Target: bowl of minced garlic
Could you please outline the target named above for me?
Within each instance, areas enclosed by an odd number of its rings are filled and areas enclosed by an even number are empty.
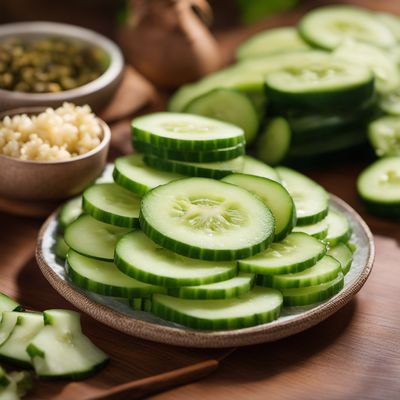
[[[93,113],[88,105],[78,106],[71,103],[65,103],[59,108],[28,108],[11,110],[0,115],[0,196],[9,199],[28,201],[50,201],[63,199],[79,193],[101,174],[105,166],[111,135],[109,127]]]

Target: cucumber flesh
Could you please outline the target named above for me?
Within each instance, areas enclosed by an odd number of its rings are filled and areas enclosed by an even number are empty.
[[[397,42],[400,42],[400,19],[398,15],[382,12],[376,12],[374,15],[380,22],[386,26],[386,27],[392,34],[395,38]]]
[[[253,175],[262,177],[270,179],[275,181],[280,182],[279,176],[278,175],[274,168],[255,158],[247,155],[243,156],[243,166],[239,172],[249,175]]]
[[[328,225],[326,218],[314,224],[301,226],[297,226],[293,228],[293,232],[303,232],[320,240],[325,239],[328,233]]]
[[[341,242],[346,242],[350,239],[352,231],[349,223],[345,215],[337,211],[330,209],[326,218],[326,222],[328,223],[328,233],[325,239],[329,246],[332,247],[336,245]]]
[[[9,311],[23,311],[23,310],[22,306],[13,299],[5,294],[1,292],[0,293],[0,312]]]
[[[292,233],[280,242],[274,243],[262,252],[254,256],[244,259],[238,261],[239,270],[243,272],[249,272],[264,275],[272,275],[299,272],[316,264],[316,262],[324,256],[326,252],[326,247],[321,241],[306,234],[298,232],[299,233]]]
[[[208,300],[185,299],[159,294],[153,295],[152,306],[152,312],[162,318],[171,321],[196,329],[211,330],[238,329],[269,322],[278,318],[281,309],[282,301],[282,296],[279,291],[271,288],[256,287],[252,290],[239,298]]]
[[[128,228],[124,228],[111,225],[98,221],[90,216],[87,215],[83,215],[67,227],[64,238],[66,243],[70,248],[83,255],[107,261],[112,261],[114,258],[114,253],[115,245],[119,238],[130,231]]]
[[[17,322],[18,317],[24,314],[23,312],[19,312],[15,311],[10,312],[4,311],[6,312],[3,312],[1,321],[0,326],[0,346],[7,340],[14,328]]]
[[[272,242],[275,228],[275,222],[271,212],[261,201],[246,190],[236,186],[215,180],[203,178],[188,178],[172,182],[154,189],[143,197],[140,216],[141,228],[146,235],[160,246],[187,257],[218,261],[228,261],[247,257],[263,250]]]
[[[371,123],[368,128],[368,135],[370,142],[378,157],[385,157],[400,156],[400,116],[386,116],[379,118]]]
[[[255,278],[255,274],[239,273],[236,277],[223,281],[214,283],[195,286],[187,286],[176,288],[171,288],[167,291],[169,295],[181,298],[194,299],[223,299],[235,297],[239,297],[249,292],[253,287]]]
[[[82,198],[83,197],[79,196],[74,198],[67,201],[62,207],[59,214],[59,220],[60,228],[63,230],[71,223],[79,217],[82,213]]]
[[[27,351],[31,358],[36,374],[40,377],[52,379],[57,378],[82,379],[91,375],[104,366],[108,359],[105,353],[94,345],[82,332],[80,327],[79,314],[73,311],[67,310],[48,310],[43,313],[46,326],[32,339],[27,347]]]
[[[346,275],[350,269],[353,259],[353,254],[351,250],[346,244],[342,243],[338,243],[337,245],[329,249],[330,250],[326,253],[330,256],[334,258],[340,262],[343,275]]]
[[[131,228],[135,228],[139,226],[139,219],[140,197],[116,184],[112,183],[94,184],[83,192],[83,208],[86,213],[96,219],[102,222],[117,226]]]
[[[379,107],[384,113],[395,116],[400,116],[400,85],[399,88],[381,97],[379,101]]]
[[[226,262],[219,262],[198,260],[185,257],[178,255],[160,247],[153,242],[140,231],[135,231],[124,236],[117,244],[115,255],[115,263],[120,270],[125,274],[146,283],[168,287],[175,287],[207,284],[221,281],[229,279],[235,276],[237,272],[236,262],[232,261]]]
[[[281,290],[283,297],[283,301],[285,306],[304,306],[320,302],[325,300],[335,295],[343,288],[344,284],[344,277],[341,271],[335,279],[328,282],[313,286],[304,287],[296,288],[286,288]]]
[[[66,243],[63,236],[64,235],[58,235],[56,236],[55,249],[54,247],[55,255],[58,257],[63,260],[65,260],[67,254],[69,249],[69,247]]]
[[[284,187],[278,182],[265,178],[250,175],[240,174],[233,174],[225,177],[221,181],[239,186],[258,196],[271,211],[275,219],[275,225],[274,240],[279,241],[288,235],[296,224],[296,210],[292,198]]]
[[[125,298],[136,297],[142,297],[150,295],[157,292],[161,293],[165,291],[163,288],[141,282],[124,274],[112,263],[98,260],[84,256],[71,250],[69,250],[67,260],[67,269],[68,275],[72,282],[78,286],[89,291],[103,295]]]
[[[325,218],[328,212],[329,205],[328,202],[329,198],[325,189],[309,178],[298,172],[285,167],[278,167],[276,169],[283,182],[284,185],[293,198],[297,214],[297,225],[309,225],[320,221]]]

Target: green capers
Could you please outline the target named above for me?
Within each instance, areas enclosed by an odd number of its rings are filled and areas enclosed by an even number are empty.
[[[101,49],[58,38],[39,39],[35,41],[31,41],[14,38],[10,38],[0,43],[0,89],[14,91],[32,93],[54,93],[76,88],[92,81],[99,77],[106,69],[108,62],[107,56]]]

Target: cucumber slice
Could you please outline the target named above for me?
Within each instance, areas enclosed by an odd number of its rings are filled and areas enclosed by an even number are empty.
[[[267,98],[272,102],[278,105],[284,106],[305,107],[315,107],[319,109],[341,108],[360,104],[366,99],[371,97],[374,91],[374,77],[370,70],[366,67],[345,62],[341,60],[336,60],[332,57],[327,59],[322,63],[313,63],[302,65],[293,65],[282,69],[278,71],[269,73],[266,78],[266,90]]]
[[[1,292],[0,293],[0,312],[9,311],[23,311],[23,307],[13,299],[5,294]]]
[[[51,379],[57,378],[82,379],[92,375],[104,366],[109,359],[104,352],[98,348],[82,333],[80,323],[80,317],[78,313],[70,310],[55,310],[48,310],[43,313],[45,326],[31,341],[26,350],[30,356],[36,373],[39,377]]]
[[[115,162],[115,168],[113,174],[114,181],[119,185],[135,193],[140,196],[142,196],[150,190],[160,185],[162,185],[174,180],[182,178],[184,176],[178,174],[162,171],[148,167],[143,160],[143,155],[138,154],[131,155],[117,158]]]
[[[357,190],[360,197],[366,207],[369,211],[378,215],[387,216],[400,217],[400,157],[388,157],[374,162],[361,173],[357,181]]]
[[[329,207],[329,196],[323,187],[304,175],[294,170],[284,167],[277,167],[276,170],[281,178],[285,186],[292,197],[296,208],[297,218],[297,225],[308,225],[313,224],[322,220],[327,216]]]
[[[129,229],[114,226],[98,221],[87,215],[83,215],[67,227],[64,238],[68,246],[75,251],[83,255],[106,261],[112,261],[114,258],[114,251],[116,243],[120,237],[129,232]]]
[[[249,144],[253,142],[256,136],[259,126],[259,117],[252,101],[244,94],[234,90],[221,88],[223,89],[214,89],[194,99],[182,110],[187,113],[194,114],[217,119],[218,120],[230,123],[241,128],[244,132],[246,143]]]
[[[332,281],[313,286],[296,288],[286,288],[281,290],[283,297],[283,301],[285,306],[304,306],[320,302],[325,300],[335,295],[343,288],[344,284],[344,275],[340,272],[335,279],[332,280]]]
[[[213,119],[201,116],[188,114],[161,112],[135,118],[132,122],[132,128],[134,137],[140,141],[151,144],[157,147],[163,147],[182,151],[205,150],[213,150],[235,146],[245,142],[244,133],[242,129],[233,125]]]
[[[368,128],[368,136],[372,146],[375,150],[377,157],[385,157],[400,156],[400,116],[386,116],[377,119],[371,123]]]
[[[32,388],[33,384],[33,377],[31,371],[13,371],[7,374],[1,366],[0,369],[0,400],[19,400],[26,395],[27,392]]]
[[[329,246],[330,247],[336,246],[339,242],[346,242],[350,239],[352,232],[349,222],[344,214],[334,210],[330,209],[326,218],[326,222],[328,223],[328,233],[325,239]]]
[[[234,159],[223,162],[205,163],[192,163],[169,160],[148,155],[144,155],[144,162],[151,167],[166,171],[178,173],[188,176],[193,176],[217,179],[219,179],[234,172],[242,170],[244,161],[242,156]]]
[[[142,203],[140,217],[141,228],[147,236],[159,245],[184,256],[215,261],[225,261],[248,257],[263,250],[272,242],[275,226],[274,218],[269,210],[261,201],[246,190],[236,186],[215,180],[202,178],[189,178],[172,182],[154,189],[144,196]]]
[[[341,267],[343,275],[346,275],[350,269],[353,259],[353,254],[349,247],[346,244],[342,243],[338,243],[337,245],[329,249],[328,253],[326,254],[336,259],[341,265]]]
[[[375,85],[376,89],[379,94],[385,94],[394,90],[400,86],[400,72],[396,63],[385,50],[363,43],[346,42],[335,50],[334,55],[337,58],[361,66],[370,68],[375,76]]]
[[[247,155],[242,158],[244,162],[240,172],[244,174],[257,176],[267,178],[275,181],[280,182],[279,177],[275,169],[261,161],[256,159],[253,157]]]
[[[157,292],[164,293],[164,289],[156,286],[147,284],[136,280],[124,274],[112,263],[98,260],[80,255],[72,250],[69,250],[67,260],[67,269],[68,275],[72,282],[78,286],[89,291],[103,295],[125,298],[134,297],[142,297],[150,295]]]
[[[124,236],[117,244],[115,255],[115,265],[125,274],[146,283],[169,287],[175,287],[207,284],[226,280],[235,276],[237,272],[236,262],[221,262],[197,260],[178,255],[160,247],[153,242],[140,231],[135,231]]]
[[[139,226],[139,220],[140,198],[135,194],[113,183],[94,184],[83,192],[83,208],[86,213],[99,221],[120,227],[135,228]]]
[[[224,177],[222,181],[239,186],[258,196],[271,211],[275,219],[275,225],[274,240],[279,241],[288,235],[296,224],[296,210],[292,198],[284,187],[278,182],[265,178],[250,175],[240,174],[234,174]]]
[[[56,238],[55,246],[54,251],[55,251],[55,255],[63,260],[65,260],[67,254],[69,249],[69,247],[66,243],[63,236],[61,235],[57,235]]]
[[[381,23],[385,25],[388,30],[392,33],[397,42],[400,42],[400,19],[398,15],[382,12],[376,12],[374,15]]]
[[[238,298],[211,300],[185,299],[159,294],[153,295],[152,306],[152,312],[162,318],[171,321],[196,329],[211,330],[236,329],[252,326],[269,322],[278,318],[280,313],[282,302],[282,295],[278,290],[260,287],[255,287],[253,290]]]
[[[63,230],[71,223],[79,217],[82,213],[82,197],[78,196],[67,201],[62,207],[60,211],[58,219],[59,219],[60,228]]]
[[[15,311],[9,312],[6,311],[2,313],[2,317],[0,325],[0,346],[7,340],[16,325],[18,317],[24,314],[23,312],[19,312]]]
[[[328,224],[326,218],[314,224],[301,226],[297,226],[293,228],[293,232],[302,232],[321,240],[326,238],[326,237],[328,233]]]
[[[330,281],[336,278],[342,269],[340,262],[334,258],[326,255],[313,266],[302,271],[301,272],[277,275],[260,275],[257,284],[264,286],[278,288],[276,289],[295,288],[313,286]]]
[[[274,243],[268,248],[262,252],[254,256],[244,259],[238,261],[239,270],[243,272],[249,272],[264,275],[271,275],[300,272],[312,266],[326,254],[326,247],[321,241],[306,234],[298,232],[299,233],[292,233],[280,242]]]
[[[179,161],[192,162],[198,162],[202,163],[209,162],[218,162],[230,160],[236,158],[245,154],[245,145],[242,144],[227,148],[208,151],[180,151],[162,148],[158,148],[152,145],[137,140],[133,140],[133,144],[136,150],[140,151],[140,152],[162,158]]]
[[[26,349],[27,346],[32,339],[44,326],[43,317],[41,313],[26,312],[24,313],[17,313],[16,323],[8,338],[0,345],[0,359],[5,362],[15,365],[27,368],[31,367],[31,361]],[[3,313],[3,318],[6,313],[15,313],[11,311]]]
[[[144,299],[142,298],[130,298],[129,300],[129,304],[132,309],[136,311],[144,311]]]
[[[232,278],[221,282],[214,283],[195,286],[187,286],[168,289],[168,295],[181,298],[192,299],[225,299],[235,297],[241,297],[250,291],[254,285],[255,275],[253,274],[239,273],[238,276]]]
[[[280,164],[285,158],[289,150],[290,146],[292,133],[288,121],[282,117],[277,117],[270,120],[262,132],[261,132],[257,147],[257,157],[266,163],[274,166]]]
[[[400,85],[399,88],[383,96],[381,96],[378,104],[380,109],[385,113],[395,116],[400,116]]]
[[[335,48],[348,39],[354,39],[358,41],[370,43],[382,47],[389,47],[395,45],[395,38],[385,25],[378,20],[373,14],[361,8],[347,5],[334,5],[317,8],[306,14],[300,21],[298,26],[299,32],[304,40],[314,46],[330,50]]]
[[[281,27],[264,31],[253,36],[240,45],[236,53],[236,56],[239,61],[249,58],[271,55],[271,54],[290,51],[305,50],[310,48],[308,44],[302,39],[295,28],[291,27]]]

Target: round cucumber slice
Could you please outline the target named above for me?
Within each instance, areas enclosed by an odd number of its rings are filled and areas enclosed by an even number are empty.
[[[335,279],[331,281],[317,285],[313,286],[296,288],[289,288],[281,289],[285,306],[304,306],[320,302],[325,300],[335,295],[343,288],[344,284],[344,275],[340,272]]]
[[[357,191],[364,204],[369,211],[378,215],[387,216],[400,217],[400,157],[388,157],[376,161],[363,171],[358,178],[357,183]]]
[[[247,144],[251,144],[255,139],[259,126],[259,117],[256,109],[252,101],[244,94],[234,90],[221,88],[223,89],[214,89],[194,99],[182,110],[187,113],[205,116],[229,123],[239,127],[243,130]]]
[[[156,243],[152,242],[142,231],[135,231],[124,236],[118,243],[116,247],[115,258],[115,263],[120,270],[125,274],[146,283],[168,287],[176,287],[209,284],[230,279],[236,275],[237,271],[236,262],[222,262],[208,261],[193,259],[181,256],[159,247]]]
[[[238,298],[211,300],[183,299],[161,294],[153,294],[152,308],[152,312],[162,318],[171,321],[196,329],[211,330],[236,329],[262,324],[275,320],[279,317],[282,304],[282,295],[278,290],[269,288],[255,287],[253,290]]]
[[[205,163],[194,163],[175,161],[156,157],[148,155],[144,155],[144,162],[151,167],[162,170],[182,174],[188,176],[193,176],[217,179],[219,179],[234,172],[241,171],[243,167],[244,161],[243,156],[223,162]]]
[[[183,176],[179,174],[158,170],[147,166],[143,160],[143,155],[139,154],[135,154],[127,156],[120,157],[115,160],[115,166],[113,174],[114,181],[119,185],[128,190],[135,193],[140,196],[142,196],[153,188],[167,183],[174,180],[182,178]]]
[[[385,113],[395,116],[400,116],[400,85],[399,88],[383,96],[381,96],[378,104],[380,109]]]
[[[244,259],[238,261],[239,270],[243,272],[249,272],[264,275],[272,275],[299,272],[314,265],[320,259],[326,254],[326,247],[321,241],[306,234],[298,232],[299,233],[292,233],[280,242],[271,244],[266,250],[254,256]]]
[[[58,218],[61,230],[63,230],[71,223],[79,217],[82,213],[82,199],[81,195],[71,199],[66,202],[62,207],[59,214]]]
[[[236,53],[237,60],[242,60],[250,58],[270,55],[272,54],[290,51],[304,50],[308,50],[310,47],[301,37],[298,33],[297,29],[292,27],[281,27],[268,30],[257,34],[253,36],[240,45]]]
[[[238,276],[232,278],[221,282],[214,283],[195,286],[188,286],[168,289],[168,294],[175,297],[191,299],[224,299],[243,296],[251,290],[254,286],[255,274],[239,273]]]
[[[141,227],[145,234],[159,245],[184,256],[209,260],[234,260],[250,256],[265,249],[273,239],[273,234],[275,227],[275,221],[269,209],[257,198],[244,189],[219,181],[202,178],[189,178],[172,182],[154,189],[145,195],[142,201],[140,217]]]
[[[113,183],[94,184],[83,192],[83,209],[87,214],[100,221],[113,225],[122,227],[135,228],[139,226],[139,220],[140,198],[135,194]]]
[[[56,240],[54,248],[55,255],[60,258],[64,260],[65,260],[67,254],[69,249],[69,247],[66,243],[63,236],[61,235],[57,235],[56,238]]]
[[[135,118],[132,122],[132,126],[133,136],[140,141],[151,144],[157,147],[163,147],[182,151],[205,150],[213,150],[235,146],[245,142],[243,130],[237,126],[202,116],[187,114],[161,112]]]
[[[87,215],[83,215],[67,227],[64,238],[68,246],[75,251],[83,255],[94,258],[107,261],[112,261],[114,258],[114,252],[116,243],[120,237],[129,232],[129,228],[124,228],[111,225],[101,222]]]
[[[400,156],[400,114],[398,117],[394,116],[389,116],[381,117],[369,124],[368,131],[368,136],[372,146],[375,150],[378,157],[385,157]]]
[[[250,175],[240,174],[233,174],[225,177],[222,181],[239,186],[258,196],[271,211],[275,219],[275,225],[274,240],[279,241],[288,235],[292,230],[296,223],[296,213],[293,201],[286,189],[278,182],[265,178]]]
[[[343,275],[346,275],[350,269],[353,259],[353,253],[347,245],[343,243],[338,243],[337,245],[329,249],[328,253],[326,254],[334,258],[338,261],[340,262]]]
[[[326,237],[328,233],[328,224],[326,218],[314,224],[301,226],[297,226],[293,228],[293,232],[302,232],[321,240],[326,238]]]
[[[84,256],[70,249],[67,256],[67,269],[68,275],[72,282],[79,287],[95,293],[107,296],[111,296],[124,298],[137,297],[142,297],[150,295],[153,293],[162,293],[166,290],[158,286],[150,285],[132,278],[123,273],[112,263],[98,260]]]
[[[285,158],[289,150],[290,146],[292,133],[288,121],[282,117],[276,117],[269,121],[263,131],[261,132],[257,147],[257,155],[259,159],[273,166],[280,164]]]
[[[243,157],[243,166],[239,172],[244,174],[257,176],[267,178],[275,181],[280,182],[280,179],[275,169],[261,161],[256,159],[253,157],[247,155]]]
[[[350,239],[352,232],[350,225],[345,215],[337,211],[330,209],[326,218],[326,221],[328,225],[328,233],[325,239],[329,246],[332,247],[336,245],[341,242],[346,242]]]
[[[294,170],[284,167],[277,167],[276,169],[284,184],[294,201],[297,215],[297,225],[301,226],[313,224],[320,221],[326,217],[328,213],[329,205],[328,201],[329,197],[324,188],[306,176]]]
[[[300,21],[298,26],[299,32],[304,40],[314,46],[330,50],[335,48],[348,39],[354,39],[358,41],[371,43],[377,46],[388,47],[395,45],[396,40],[385,24],[380,21],[370,12],[364,9],[358,7],[346,5],[333,5],[318,8],[306,14]]]
[[[302,271],[296,273],[276,275],[260,275],[257,284],[264,286],[277,288],[277,289],[305,287],[312,286],[331,281],[331,280],[335,279],[342,270],[341,263],[334,258],[326,255],[313,266]]]

